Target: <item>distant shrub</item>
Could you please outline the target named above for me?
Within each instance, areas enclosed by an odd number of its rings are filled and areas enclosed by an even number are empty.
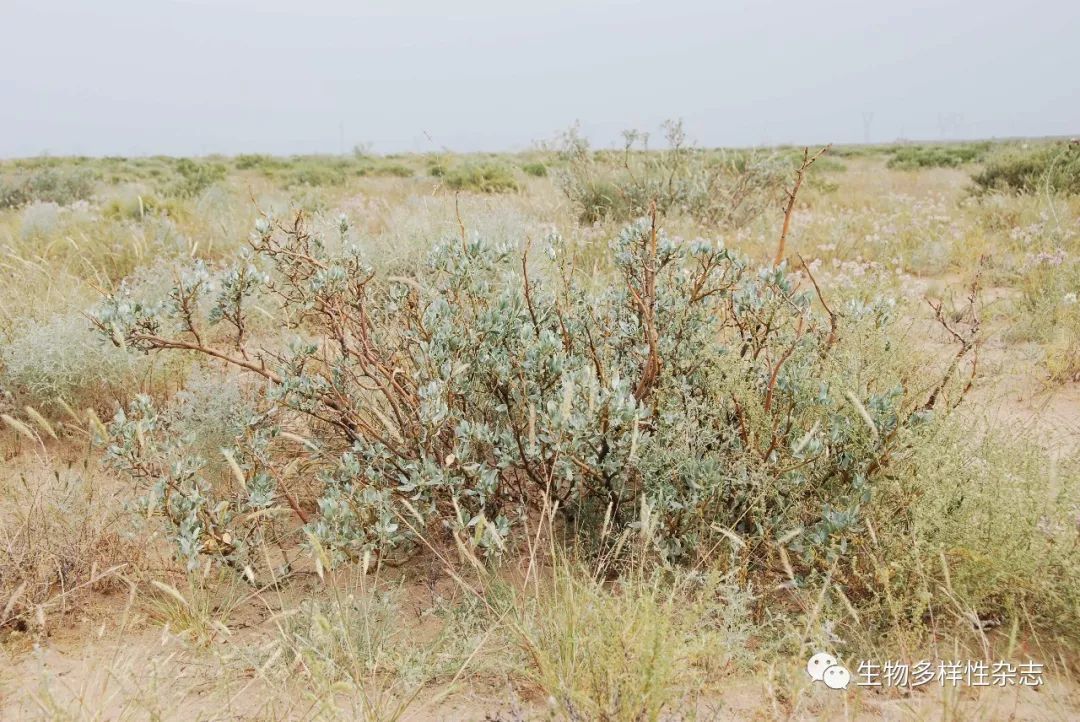
[[[997,191],[1024,194],[1046,191],[1075,195],[1080,193],[1080,142],[1039,144],[1029,147],[1014,147],[988,158],[984,168],[972,176],[977,192]]]
[[[667,148],[659,151],[647,151],[645,134],[635,131],[625,132],[624,152],[590,151],[588,143],[573,130],[564,135],[562,155],[568,166],[559,174],[559,185],[577,210],[581,223],[591,223],[606,219],[624,221],[647,214],[653,206],[661,214],[681,212],[708,226],[734,228],[747,224],[769,207],[780,203],[791,166],[780,157],[744,153],[720,154],[702,151],[688,145],[681,122],[665,123]]]
[[[378,163],[370,167],[367,171],[369,175],[378,176],[408,178],[412,177],[414,173],[413,169],[406,165],[399,163],[388,162],[390,163]]]
[[[214,184],[224,180],[228,171],[224,164],[216,162],[198,161],[186,158],[182,158],[176,161],[175,170],[177,177],[170,183],[166,184],[164,194],[182,198],[190,198],[198,195]]]
[[[528,175],[535,177],[544,177],[548,175],[548,168],[543,162],[531,162],[523,165],[522,170]]]
[[[60,206],[51,202],[46,203],[36,202],[23,208],[20,230],[20,236],[24,241],[42,239],[51,236],[60,224]]]
[[[89,199],[94,190],[93,173],[84,169],[66,170],[50,167],[45,167],[36,170],[6,174],[0,178],[0,208],[11,208],[33,203],[54,203],[58,205],[67,205],[76,201]]]
[[[572,190],[568,190],[569,186],[564,185],[564,189],[572,200],[578,212],[578,219],[581,223],[590,225],[607,219],[626,220],[649,211],[644,198],[632,199],[619,184],[605,178],[583,177],[575,180]]]
[[[895,148],[889,145],[836,145],[831,149],[830,154],[837,158],[857,158],[876,157],[890,154]]]
[[[914,170],[924,168],[947,167],[955,167],[980,161],[990,149],[990,143],[977,143],[975,144],[949,145],[922,145],[902,146],[895,149],[887,163],[887,167],[898,170]]]
[[[448,188],[481,193],[498,193],[513,192],[519,190],[519,186],[511,170],[507,167],[500,164],[486,162],[459,166],[449,171],[444,177],[444,183]]]
[[[828,155],[825,155],[818,158],[809,170],[811,177],[827,173],[841,173],[847,171],[847,166],[839,160]],[[794,162],[798,163],[802,157],[796,157]]]
[[[269,170],[282,167],[283,163],[281,160],[272,156],[263,154],[241,154],[233,157],[233,164],[236,169],[241,170],[248,170],[252,169]]]
[[[820,182],[825,174],[846,172],[847,167],[840,159],[832,157],[834,148],[830,146],[829,152],[816,160],[807,172],[807,181],[811,183],[815,178]],[[774,151],[778,161],[782,161],[792,167],[798,167],[803,159],[803,148],[785,147]],[[753,153],[749,151],[726,151],[734,157],[743,156],[749,158],[753,158]]]
[[[290,168],[284,175],[284,186],[288,188],[300,186],[318,187],[325,186],[339,186],[344,184],[348,177],[346,167],[341,165],[318,164],[309,162],[304,162],[297,167]]]
[[[89,406],[102,410],[109,410],[116,400],[127,401],[138,390],[137,375],[145,367],[142,361],[109,344],[105,344],[96,336],[85,318],[77,314],[52,315],[45,323],[29,324],[16,330],[9,342],[0,346],[0,373],[5,385],[23,402],[41,409],[55,409],[60,398],[79,410]]]
[[[163,199],[151,193],[137,193],[129,192],[109,199],[102,207],[101,212],[104,218],[112,220],[127,220],[140,221],[151,215],[160,214],[172,217],[181,215],[183,211],[183,201],[176,199]]]

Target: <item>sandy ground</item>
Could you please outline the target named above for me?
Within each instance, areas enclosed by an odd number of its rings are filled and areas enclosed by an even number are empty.
[[[221,659],[208,652],[199,652],[167,632],[142,625],[118,635],[113,605],[98,600],[95,617],[38,642],[27,639],[13,645],[0,676],[0,719],[139,719],[188,720],[318,719],[318,708],[304,699],[304,689],[270,689],[250,671],[236,666],[230,675],[221,675]],[[785,674],[799,674],[794,667],[767,671],[761,678],[733,677],[722,681],[723,693],[713,698],[683,701],[666,719],[733,720],[939,720],[1076,720],[1080,714],[1080,687],[1073,681],[1053,678],[1040,688],[1019,687],[951,688],[931,684],[905,695],[851,686],[845,691],[828,689],[804,676],[780,682]],[[554,718],[543,699],[520,699],[512,689],[484,680],[467,680],[451,689],[441,685],[426,691],[401,719],[417,722],[443,720],[525,720]],[[258,626],[232,634],[251,638],[260,635]]]

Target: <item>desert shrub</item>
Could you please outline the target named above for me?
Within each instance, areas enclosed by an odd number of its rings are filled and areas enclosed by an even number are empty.
[[[184,276],[164,304],[146,304],[125,293],[106,298],[95,319],[106,337],[137,351],[187,350],[210,356],[262,378],[254,408],[229,455],[233,473],[225,482],[204,475],[205,460],[191,453],[149,399],[141,399],[116,415],[108,457],[148,492],[143,501],[160,512],[184,557],[194,564],[205,553],[243,569],[260,565],[252,550],[274,515],[252,513],[285,503],[335,561],[410,551],[420,534],[459,534],[483,554],[497,555],[516,541],[511,531],[529,510],[556,502],[565,522],[586,535],[635,523],[643,499],[659,517],[657,547],[672,562],[693,561],[730,532],[759,540],[801,530],[808,570],[832,563],[861,523],[862,511],[898,453],[943,402],[948,376],[927,390],[904,383],[914,372],[889,348],[888,306],[853,304],[844,310],[848,333],[837,336],[833,318],[812,311],[812,293],[797,290],[783,266],[754,271],[742,257],[716,244],[673,242],[648,221],[628,226],[612,243],[616,266],[611,277],[595,286],[572,272],[568,248],[555,237],[546,250],[556,268],[545,276],[524,274],[528,264],[512,248],[459,239],[437,245],[424,266],[383,280],[370,270],[356,244],[332,253],[298,221],[284,226],[263,220],[251,245],[255,255],[226,273],[200,322],[206,287],[198,273]],[[254,347],[249,340],[247,315],[259,294],[280,305],[280,320],[293,339],[287,346]],[[298,504],[299,486],[319,497],[314,508]],[[219,323],[233,338],[212,340],[206,323]]]
[[[226,166],[222,163],[207,161],[198,161],[186,158],[177,159],[174,167],[176,176],[172,181],[165,185],[164,194],[181,198],[190,198],[198,195],[216,183],[224,180],[227,172]]]
[[[618,184],[607,179],[583,178],[577,182],[569,195],[578,211],[578,221],[590,225],[609,219],[625,220],[645,211],[637,210],[639,203],[630,198]]]
[[[810,177],[819,176],[828,173],[839,173],[846,172],[847,166],[839,160],[828,155],[823,155],[816,160],[809,170]],[[793,165],[797,165],[802,159],[802,154],[793,157],[791,161]],[[832,152],[830,145],[830,155]]]
[[[236,156],[233,160],[234,167],[239,170],[246,170],[255,169],[268,171],[282,167],[284,165],[281,160],[272,156],[263,154],[241,154]]]
[[[337,164],[332,165],[305,161],[296,166],[289,168],[283,175],[283,187],[290,188],[301,186],[315,187],[328,186],[339,186],[344,184],[348,177],[346,166]]]
[[[484,193],[496,193],[515,192],[520,188],[511,170],[507,167],[500,164],[488,162],[460,165],[448,171],[443,177],[443,181],[449,189]]]
[[[366,168],[367,175],[386,177],[411,178],[414,174],[413,169],[408,166],[401,163],[388,162],[378,163]]]
[[[60,213],[60,206],[53,202],[46,203],[36,202],[23,208],[20,229],[20,235],[23,241],[28,241],[44,239],[54,234],[61,222]]]
[[[972,176],[977,191],[982,193],[993,191],[1026,194],[1044,191],[1075,195],[1080,193],[1080,143],[1050,143],[1009,148],[988,158],[983,169]]]
[[[0,178],[0,208],[8,208],[17,207],[32,203],[53,203],[59,205],[66,205],[76,201],[89,199],[94,191],[94,176],[90,171],[83,169],[67,169],[44,167],[33,171],[7,174]]]
[[[915,170],[923,168],[955,167],[980,161],[990,149],[990,143],[976,143],[972,144],[948,145],[925,145],[899,146],[893,151],[886,167],[899,170]]]
[[[92,407],[109,413],[117,401],[127,403],[138,389],[140,372],[145,372],[147,363],[109,344],[103,344],[84,317],[76,313],[55,314],[41,323],[27,323],[17,328],[8,341],[0,347],[0,379],[20,401],[44,410],[57,409],[60,398],[77,409]]]
[[[522,165],[522,170],[528,175],[535,177],[544,177],[548,175],[548,166],[541,162],[529,162]]]
[[[581,222],[589,224],[606,219],[624,221],[646,214],[653,206],[662,214],[681,212],[708,226],[734,228],[745,225],[781,199],[791,166],[781,158],[748,153],[718,154],[703,151],[689,146],[680,121],[665,124],[668,149],[648,152],[646,135],[635,131],[626,131],[624,151],[620,154],[605,152],[591,153],[587,142],[572,129],[564,136],[562,154],[567,167],[559,173],[558,183],[576,209]]]

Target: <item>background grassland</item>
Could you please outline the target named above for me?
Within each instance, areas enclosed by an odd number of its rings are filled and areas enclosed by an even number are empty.
[[[132,478],[101,465],[109,419],[142,395],[153,401],[183,457],[204,457],[208,499],[248,498],[253,475],[220,452],[251,441],[247,420],[267,410],[265,385],[216,361],[191,355],[139,354],[95,330],[90,320],[104,295],[161,302],[197,261],[216,282],[250,252],[249,238],[264,213],[286,220],[299,208],[332,255],[355,243],[377,274],[414,278],[434,245],[490,244],[529,254],[536,283],[554,283],[568,257],[585,293],[618,287],[621,250],[611,240],[658,201],[667,238],[680,248],[706,238],[744,255],[752,271],[771,262],[783,219],[783,198],[802,150],[592,149],[571,139],[557,147],[518,154],[270,157],[33,158],[0,162],[0,656],[0,717],[58,719],[212,718],[399,719],[453,717],[613,719],[877,716],[994,717],[1016,708],[1029,717],[1070,719],[1075,714],[1080,592],[1080,178],[1076,146],[1057,141],[835,148],[812,168],[793,208],[786,266],[822,320],[837,312],[842,338],[826,367],[855,394],[893,377],[925,396],[958,352],[950,328],[966,334],[977,314],[979,350],[969,390],[970,354],[945,396],[963,403],[910,432],[851,520],[827,488],[779,490],[756,478],[747,508],[787,500],[793,535],[704,518],[695,555],[673,556],[668,511],[647,503],[622,511],[622,528],[600,508],[589,535],[542,502],[521,517],[506,553],[484,547],[476,530],[426,532],[407,561],[368,550],[347,563],[290,517],[290,502],[315,515],[322,490],[318,464],[294,450],[281,466],[290,485],[259,513],[271,530],[252,548],[258,583],[208,552],[186,566],[159,511],[140,503]],[[1048,664],[1048,689],[964,695],[850,692],[834,697],[809,684],[800,666],[818,648],[844,659],[1033,658]],[[289,343],[282,308],[266,297],[250,308],[249,337],[273,349]],[[771,422],[750,382],[721,388],[744,403],[746,429],[765,435]],[[860,443],[872,443],[861,414],[885,421],[884,407],[845,405]],[[781,391],[817,388],[820,378],[790,376]],[[557,232],[565,255],[545,258],[540,243]],[[229,344],[227,329],[212,325],[208,340]],[[727,479],[736,465],[725,460],[713,476]],[[317,424],[289,429],[319,440]],[[966,300],[975,280],[980,288],[974,308]],[[941,301],[942,324],[925,300]],[[151,428],[131,443],[150,447]],[[785,349],[765,348],[773,363]]]

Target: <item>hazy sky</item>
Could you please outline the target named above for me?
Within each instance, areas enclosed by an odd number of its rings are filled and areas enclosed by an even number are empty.
[[[655,131],[663,118],[682,117],[693,140],[706,145],[881,141],[1080,133],[1080,3],[1076,0],[859,0],[726,2],[722,0],[627,2],[611,0],[352,0],[0,0],[0,156],[49,154],[166,154],[336,152],[367,142],[377,151],[520,149],[578,122],[595,144],[610,145],[629,126]]]

